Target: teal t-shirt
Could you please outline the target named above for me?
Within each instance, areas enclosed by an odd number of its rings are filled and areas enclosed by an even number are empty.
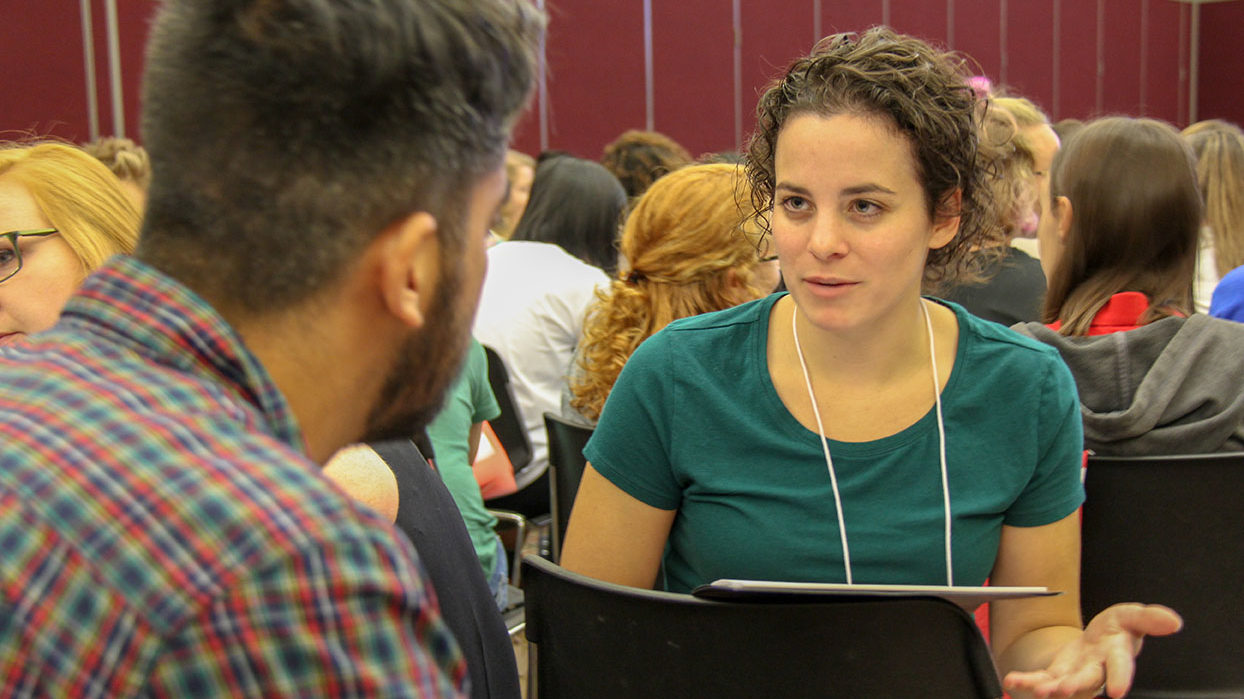
[[[497,539],[494,528],[496,521],[486,508],[469,460],[468,438],[472,424],[494,419],[501,413],[488,381],[486,354],[482,346],[473,338],[462,371],[451,388],[439,413],[426,429],[435,453],[436,468],[463,516],[475,550],[486,576],[491,576],[497,563]]]
[[[677,510],[664,559],[665,588],[680,593],[719,578],[800,581],[846,582],[834,498],[819,436],[794,419],[780,399],[767,371],[766,348],[770,312],[780,293],[727,310],[676,321],[641,345],[627,363],[609,397],[585,454],[595,469],[627,493],[654,508]],[[1003,524],[1025,527],[1052,523],[1074,512],[1084,499],[1081,483],[1082,426],[1073,379],[1055,350],[946,303],[956,314],[961,331],[953,371],[942,393],[951,507],[954,584],[979,586],[991,574]],[[855,583],[946,584],[944,517],[936,411],[932,410],[914,425],[881,440],[859,443],[829,441],[841,497]]]

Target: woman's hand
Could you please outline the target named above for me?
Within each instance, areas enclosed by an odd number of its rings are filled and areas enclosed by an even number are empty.
[[[1080,637],[1059,650],[1046,670],[1030,672],[1011,672],[1003,679],[1006,691],[1026,692],[1040,699],[1051,697],[1091,697],[1103,693],[1112,698],[1123,697],[1130,688],[1134,672],[1134,658],[1139,652],[1145,635],[1161,636],[1177,632],[1182,626],[1182,619],[1172,610],[1160,605],[1116,604],[1104,610],[1091,620]]]

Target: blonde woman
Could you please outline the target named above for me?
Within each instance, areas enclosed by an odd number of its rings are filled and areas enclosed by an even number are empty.
[[[588,315],[572,374],[568,406],[563,402],[563,411],[569,418],[595,422],[624,364],[639,344],[674,320],[727,308],[758,298],[776,285],[776,280],[755,274],[761,264],[756,245],[758,235],[746,233],[740,202],[750,202],[750,189],[741,170],[732,164],[711,164],[685,167],[661,178],[639,199],[623,230],[620,254],[631,263],[607,289],[598,291],[598,301]]]
[[[1244,134],[1236,125],[1219,120],[1197,122],[1181,132],[1192,147],[1197,159],[1197,178],[1205,210],[1198,248],[1194,295],[1195,311],[1208,312],[1213,290],[1224,275],[1244,263]]]
[[[55,324],[65,303],[87,274],[115,254],[133,252],[139,234],[139,212],[123,190],[119,181],[104,165],[78,148],[58,143],[9,144],[0,148],[0,346],[16,340],[23,335],[44,330]]]

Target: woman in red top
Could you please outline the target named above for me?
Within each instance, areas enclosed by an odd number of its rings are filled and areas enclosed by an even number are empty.
[[[1088,125],[1069,139],[1055,158],[1047,192],[1043,193],[1038,231],[1042,260],[1049,282],[1044,311],[1045,324],[1029,323],[1014,327],[1058,348],[1075,378],[1083,409],[1086,447],[1098,453],[1116,455],[1201,453],[1244,450],[1244,396],[1238,378],[1244,375],[1244,326],[1192,313],[1192,287],[1202,206],[1198,190],[1194,157],[1187,143],[1167,124],[1149,119],[1107,118]]]

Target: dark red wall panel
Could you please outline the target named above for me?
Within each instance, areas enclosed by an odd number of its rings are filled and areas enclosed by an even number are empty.
[[[1008,2],[1006,35],[1007,65],[1005,84],[1016,94],[1030,99],[1049,114],[1053,108],[1054,94],[1054,8],[1052,0],[1023,0]],[[1072,0],[1076,2],[1085,2],[1085,0]]]
[[[559,0],[549,8],[550,20],[547,43],[550,147],[562,149],[590,159],[598,159],[603,146],[624,130],[645,125],[645,87],[642,4],[636,0],[625,2],[600,2],[596,0]]]
[[[742,64],[742,80],[740,98],[743,115],[743,139],[747,138],[755,128],[755,110],[759,97],[770,82],[783,74],[791,62],[810,53],[818,39],[815,22],[815,10],[813,0],[794,0],[786,3],[743,2],[741,6]]]
[[[1141,83],[1140,68],[1144,51],[1142,44],[1142,26],[1144,22],[1143,7],[1135,0],[1102,0],[1104,7],[1104,76],[1102,82],[1102,100],[1104,112],[1110,114],[1141,114]]]
[[[654,129],[670,136],[687,148],[693,155],[735,149],[734,31],[731,4],[720,0],[652,0],[653,82]],[[635,128],[644,128],[641,121]]]
[[[1058,46],[1060,67],[1057,77],[1057,90],[1051,116],[1055,120],[1070,117],[1085,119],[1094,115],[1097,109],[1097,3],[1093,0],[1055,0],[1061,11]]]
[[[1244,1],[1204,5],[1201,9],[1201,38],[1198,119],[1221,118],[1244,126],[1244,51],[1240,48],[1244,38]]]
[[[890,26],[900,32],[920,37],[945,48],[947,40],[947,0],[890,0]]]
[[[873,25],[883,24],[884,18],[884,0],[822,0],[822,11],[823,35],[853,31],[862,31]]]
[[[90,136],[81,25],[78,4],[69,2],[23,3],[7,2],[0,16],[0,92],[4,106],[0,112],[0,137],[7,139],[19,138],[30,133],[79,140]]]
[[[950,48],[960,52],[971,58],[975,63],[974,71],[985,75],[996,81],[1000,79],[1001,61],[1000,33],[999,29],[1000,17],[1000,6],[998,0],[954,0],[954,12],[953,41]]]
[[[1180,125],[1186,120],[1187,84],[1186,80],[1187,52],[1186,40],[1181,42],[1181,25],[1186,29],[1188,6],[1163,0],[1148,0],[1146,35],[1142,37],[1145,61],[1141,71],[1144,105],[1144,112],[1148,115]]]

